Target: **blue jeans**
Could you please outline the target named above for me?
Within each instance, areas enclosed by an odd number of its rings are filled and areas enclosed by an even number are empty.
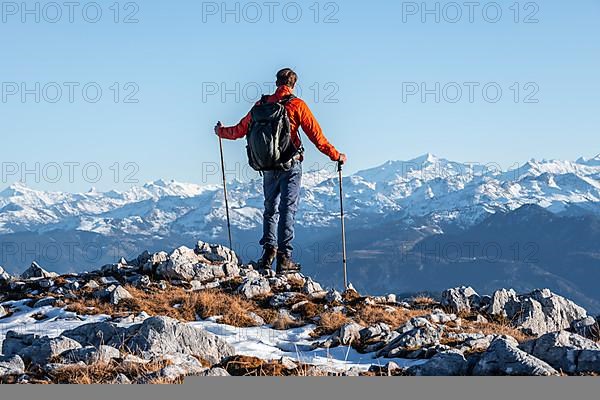
[[[294,238],[294,227],[295,217],[298,207],[300,195],[302,171],[302,166],[300,161],[294,161],[292,168],[288,171],[266,171],[263,176],[264,204],[265,209],[263,216],[263,236],[260,242],[262,246],[269,245],[267,246],[277,247],[279,252],[291,257],[293,249],[292,242]]]

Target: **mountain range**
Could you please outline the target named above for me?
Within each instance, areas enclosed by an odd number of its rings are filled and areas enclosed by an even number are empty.
[[[600,156],[569,161],[553,160],[531,161],[505,171],[495,164],[457,162],[427,154],[409,161],[393,161],[343,177],[347,220],[350,278],[357,288],[371,293],[437,291],[452,285],[470,285],[483,292],[509,286],[523,291],[538,287],[548,287],[577,301],[591,310],[600,310],[600,292],[597,287],[600,265]],[[79,271],[148,249],[163,249],[183,243],[192,244],[199,236],[225,244],[226,230],[223,192],[220,185],[201,185],[160,180],[124,191],[66,193],[35,190],[17,182],[0,192],[0,263],[9,271],[17,272],[34,259],[59,272]],[[327,284],[340,286],[339,204],[337,174],[332,168],[305,172],[297,227],[296,254],[307,272]],[[262,224],[262,183],[259,178],[246,181],[234,180],[228,184],[235,249],[244,260],[256,259],[260,251],[257,244]]]

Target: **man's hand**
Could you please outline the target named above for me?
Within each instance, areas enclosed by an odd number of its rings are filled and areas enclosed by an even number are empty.
[[[345,154],[341,153],[338,161],[341,165],[345,164],[347,161],[347,156]]]
[[[217,136],[219,136],[219,131],[222,126],[223,126],[221,122],[222,121],[218,121],[214,128],[214,131]]]

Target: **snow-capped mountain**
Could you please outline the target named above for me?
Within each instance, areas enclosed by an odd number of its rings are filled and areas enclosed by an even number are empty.
[[[500,210],[514,210],[526,204],[537,204],[555,213],[567,212],[572,207],[600,215],[600,156],[590,159],[581,158],[575,162],[554,160],[530,161],[519,167],[508,171],[499,171],[496,166],[454,162],[428,154],[408,161],[390,161],[380,166],[358,172],[344,178],[345,199],[350,219],[389,215],[408,221],[414,218],[426,218],[440,225],[452,223],[467,227]],[[93,232],[105,235],[126,234],[168,236],[173,229],[180,233],[213,236],[221,232],[224,218],[223,195],[220,185],[200,185],[160,180],[122,192],[114,191],[99,193],[94,190],[78,194],[47,192],[32,189],[21,183],[16,183],[0,192],[0,234],[25,231],[74,230]],[[297,223],[306,227],[325,227],[337,223],[338,200],[336,174],[332,169],[306,173]],[[229,186],[232,223],[238,230],[250,230],[260,226],[262,211],[262,187],[259,179],[246,182],[234,181]]]

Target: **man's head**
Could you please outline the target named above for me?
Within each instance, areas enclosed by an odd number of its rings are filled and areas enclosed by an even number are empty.
[[[277,77],[276,86],[278,87],[286,85],[293,89],[294,88],[298,78],[297,74],[293,70],[289,68],[285,68],[277,72]]]

